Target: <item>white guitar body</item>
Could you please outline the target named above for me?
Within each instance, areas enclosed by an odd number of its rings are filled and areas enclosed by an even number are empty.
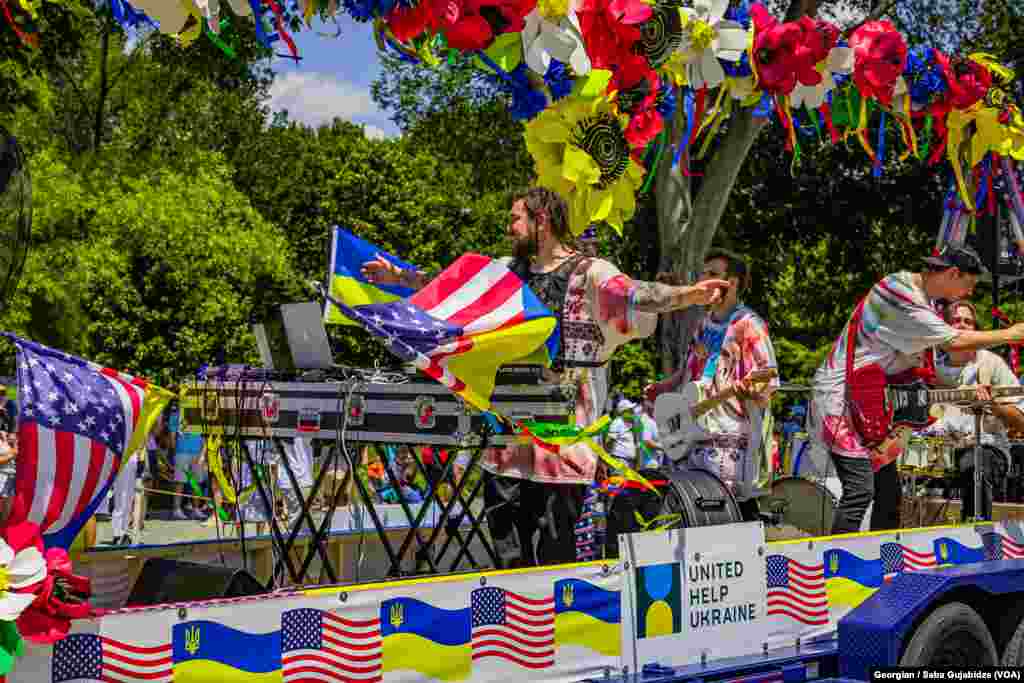
[[[658,437],[668,457],[677,462],[686,457],[696,442],[709,438],[709,433],[706,415],[696,419],[692,412],[693,408],[706,398],[703,385],[695,382],[690,382],[681,387],[678,392],[660,394],[654,404],[654,416],[658,429]]]

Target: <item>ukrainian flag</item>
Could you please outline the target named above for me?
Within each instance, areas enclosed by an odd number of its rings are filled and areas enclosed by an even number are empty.
[[[417,270],[415,266],[407,263],[350,233],[342,228],[335,226],[332,242],[328,283],[331,296],[351,307],[370,304],[387,303],[407,297],[415,292],[410,288],[394,285],[375,285],[366,280],[361,273],[363,263],[374,260],[377,254],[404,270]],[[325,312],[325,324],[359,325],[328,302]]]
[[[607,590],[581,579],[565,579],[555,582],[555,641],[557,645],[577,645],[597,652],[604,655],[616,657],[621,654],[621,592]]]
[[[960,565],[986,561],[984,547],[975,548],[964,545],[950,537],[941,537],[934,540],[934,552],[939,566]]]
[[[173,628],[173,671],[175,683],[263,683],[282,680],[281,667],[281,638],[279,630],[267,633],[251,633],[235,629],[217,622],[200,620],[175,624]]]
[[[830,607],[855,607],[877,591],[883,582],[883,564],[881,558],[872,560],[864,559],[851,552],[842,549],[834,548],[825,552],[825,568],[826,588]]]
[[[397,598],[381,602],[382,671],[411,670],[440,681],[455,681],[469,679],[471,672],[472,659],[471,646],[471,609],[445,610],[412,598]]]

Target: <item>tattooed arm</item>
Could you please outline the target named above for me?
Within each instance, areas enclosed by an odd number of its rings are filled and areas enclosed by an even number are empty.
[[[423,288],[436,274],[416,270],[416,271],[401,269],[378,255],[373,261],[369,261],[363,264],[362,273],[367,280],[376,284],[397,284],[416,290]]]
[[[653,313],[665,313],[686,308],[695,305],[713,305],[721,298],[721,288],[728,288],[729,283],[721,280],[707,280],[691,286],[676,286],[655,282],[639,281],[633,280],[634,288],[631,304],[635,311]]]

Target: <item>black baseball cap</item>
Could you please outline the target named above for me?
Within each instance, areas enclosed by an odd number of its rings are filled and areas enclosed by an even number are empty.
[[[968,246],[951,244],[946,243],[942,249],[923,259],[925,263],[937,269],[943,269],[955,267],[965,273],[981,276],[988,273],[981,258],[975,250]]]

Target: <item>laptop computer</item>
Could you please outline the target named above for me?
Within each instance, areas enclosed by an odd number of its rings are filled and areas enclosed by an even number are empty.
[[[286,372],[298,372],[308,370],[325,370],[333,367],[333,355],[323,322],[321,305],[316,302],[302,302],[282,305],[274,308],[268,319],[253,323],[252,329],[256,339],[262,363],[265,368]]]

